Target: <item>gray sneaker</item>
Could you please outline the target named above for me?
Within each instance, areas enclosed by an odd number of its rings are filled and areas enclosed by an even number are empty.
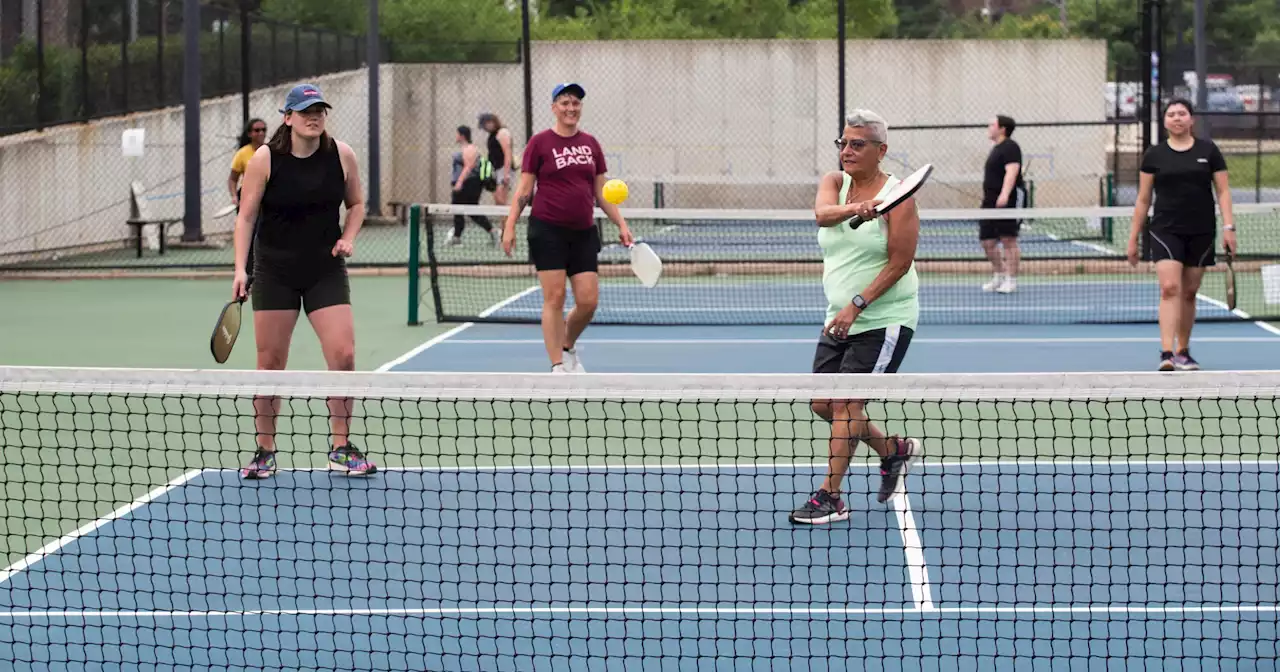
[[[802,506],[790,514],[789,519],[792,524],[807,524],[814,525],[845,520],[850,517],[849,511],[839,497],[833,496],[825,490],[819,490]]]
[[[894,496],[903,492],[905,476],[910,469],[923,454],[922,445],[918,439],[901,439],[895,436],[890,439],[891,443],[896,449],[896,453],[881,460],[881,484],[877,498],[877,502],[884,503]]]
[[[1189,351],[1184,351],[1178,354],[1173,357],[1172,362],[1174,369],[1178,371],[1196,371],[1200,370],[1200,364],[1190,356]]]

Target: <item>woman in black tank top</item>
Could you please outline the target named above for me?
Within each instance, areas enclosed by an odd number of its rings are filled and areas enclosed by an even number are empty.
[[[490,134],[487,139],[486,146],[489,159],[493,167],[497,184],[494,190],[494,201],[496,205],[507,205],[509,201],[509,196],[513,170],[513,157],[511,133],[503,124],[498,116],[491,113],[484,113],[479,116],[479,125]]]
[[[329,370],[354,371],[354,330],[345,260],[354,253],[354,242],[364,220],[364,205],[356,158],[348,144],[332,139],[324,129],[329,106],[316,86],[304,83],[291,90],[282,109],[284,120],[269,143],[256,151],[244,174],[240,209],[235,228],[235,257],[234,298],[252,297],[259,370],[286,369],[291,338],[301,308],[305,310],[319,339]],[[328,400],[332,437],[329,468],[352,474],[371,474],[377,469],[348,438],[352,399],[342,398]],[[268,478],[275,472],[275,432],[279,398],[255,398],[257,451],[241,474],[246,479]],[[340,205],[348,209],[344,228],[340,221]]]

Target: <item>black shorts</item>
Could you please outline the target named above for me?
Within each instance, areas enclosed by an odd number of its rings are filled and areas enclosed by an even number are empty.
[[[979,240],[992,240],[1002,238],[1016,238],[1019,234],[1022,221],[1018,219],[984,219],[979,221]],[[1007,209],[1014,209],[1025,206],[1026,201],[1025,190],[1015,187],[1011,196]],[[985,198],[980,206],[984,209],[997,209],[995,198]]]
[[[1164,231],[1147,230],[1147,254],[1145,255],[1148,261],[1156,262],[1166,260],[1178,261],[1186,267],[1207,267],[1216,265],[1215,252],[1216,233],[1198,234],[1183,234]]]
[[[527,236],[530,260],[538,271],[563,270],[571,277],[579,273],[588,272],[598,272],[598,255],[601,249],[601,242],[598,228],[594,225],[587,229],[573,229],[548,223],[530,216]]]
[[[329,306],[350,304],[350,291],[347,271],[343,260],[332,258],[309,264],[288,262],[259,255],[255,260],[251,290],[253,310],[257,311],[266,310],[295,310],[304,309],[307,314]]]
[[[985,219],[979,221],[979,240],[994,240],[1002,238],[1017,238],[1020,232],[1021,220],[1017,219]]]
[[[902,325],[854,334],[844,339],[836,339],[824,331],[821,335],[816,350],[813,367],[813,373],[896,373],[901,365],[913,336],[913,330]]]

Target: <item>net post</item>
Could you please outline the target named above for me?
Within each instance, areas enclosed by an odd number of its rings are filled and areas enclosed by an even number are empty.
[[[435,252],[434,225],[430,211],[420,216],[426,236],[426,246],[432,296],[437,322],[441,322],[445,319],[439,281],[438,262]],[[415,298],[419,295],[415,294]]]
[[[421,220],[421,207],[417,204],[409,204],[408,209],[408,300],[408,314],[407,325],[416,326],[420,324],[419,313],[420,279],[419,275],[420,259],[420,240],[419,227]]]

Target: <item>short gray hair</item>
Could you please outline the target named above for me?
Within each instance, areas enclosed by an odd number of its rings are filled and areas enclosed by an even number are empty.
[[[888,125],[884,118],[871,110],[863,109],[854,109],[846,115],[845,122],[846,126],[857,128],[861,127],[869,129],[872,139],[881,143],[887,143],[888,135]]]

